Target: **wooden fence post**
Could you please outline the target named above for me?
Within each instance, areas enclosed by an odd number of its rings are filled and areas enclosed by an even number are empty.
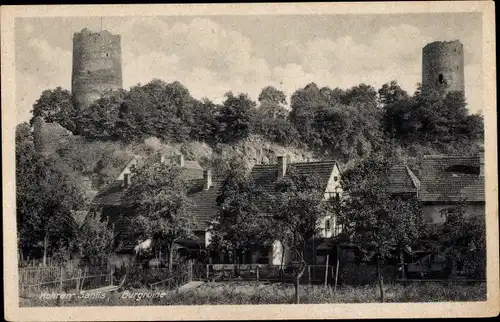
[[[256,280],[258,283],[259,279],[259,266],[257,263],[256,270]]]
[[[63,277],[64,269],[61,265],[60,273],[60,277],[59,290],[59,294],[62,294],[63,284]]]
[[[209,277],[209,264],[206,264],[206,278],[208,281]]]
[[[191,258],[189,268],[188,282],[191,282],[193,279],[193,261]]]
[[[325,289],[327,288],[328,272],[329,257],[329,253],[326,258],[325,276],[325,282],[324,280]]]
[[[76,285],[76,292],[79,293],[80,285],[79,286],[80,282],[81,270],[79,269],[77,270]]]
[[[339,259],[337,259],[336,271],[335,276],[335,280],[334,291],[336,292],[338,280],[339,264]]]
[[[311,285],[311,265],[306,266],[308,267],[308,284]]]

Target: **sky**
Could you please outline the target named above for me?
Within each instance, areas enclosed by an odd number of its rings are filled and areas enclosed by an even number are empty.
[[[87,28],[96,32],[102,29],[121,35],[123,82],[125,88],[157,78],[170,82],[178,81],[187,87],[193,97],[200,99],[205,97],[217,103],[223,102],[226,91],[247,93],[255,101],[262,88],[271,85],[285,92],[289,99],[294,91],[314,81],[318,86],[347,88],[363,83],[379,88],[385,83],[395,80],[412,95],[421,79],[422,47],[429,42],[459,39],[464,44],[465,67],[465,93],[471,113],[480,112],[483,107],[482,60],[482,13],[418,13],[420,14],[320,15],[177,16],[117,17],[70,17],[16,18],[15,33],[16,100],[18,122],[29,121],[32,107],[44,89],[60,87],[71,90],[72,48],[73,34]]]

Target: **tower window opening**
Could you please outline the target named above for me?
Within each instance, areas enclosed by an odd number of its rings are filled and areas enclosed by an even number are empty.
[[[439,84],[443,84],[445,83],[443,74],[439,74],[438,78]]]
[[[109,53],[106,53],[106,57],[109,57]]]

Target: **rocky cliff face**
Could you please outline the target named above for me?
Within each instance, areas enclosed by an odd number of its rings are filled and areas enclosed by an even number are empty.
[[[234,145],[226,144],[218,144],[213,147],[202,142],[190,141],[179,144],[162,143],[158,138],[152,137],[146,139],[142,142],[125,145],[117,143],[112,145],[114,150],[113,154],[125,154],[121,157],[113,158],[126,163],[133,154],[145,156],[153,152],[160,152],[166,156],[176,155],[182,153],[186,160],[195,160],[205,169],[211,168],[215,176],[223,176],[231,159],[240,161],[248,171],[256,164],[263,164],[276,163],[277,155],[289,156],[291,162],[300,162],[313,161],[317,159],[312,151],[291,147],[286,147],[264,140],[258,136],[252,136]],[[99,146],[105,142],[79,142],[84,139],[74,135],[56,123],[48,123],[39,117],[34,124],[34,137],[36,149],[46,155],[52,155],[63,149],[69,149],[67,154],[73,154],[83,166],[88,163],[93,165],[96,161],[92,151],[100,151]],[[104,173],[119,173],[122,167],[121,162],[112,162],[108,160],[100,171]],[[85,147],[87,152],[77,151],[90,144],[96,148]],[[90,190],[89,186],[85,190]],[[96,189],[100,187],[92,187]]]
[[[264,164],[275,163],[277,156],[284,155],[288,155],[291,162],[303,162],[317,160],[312,152],[307,150],[290,147],[284,147],[280,145],[266,141],[258,136],[252,136],[247,139],[234,145],[224,144],[219,144],[214,147],[211,147],[205,143],[192,141],[181,144],[162,144],[158,138],[149,138],[144,141],[144,145],[153,150],[162,152],[167,155],[182,153],[187,160],[196,160],[205,168],[220,168],[218,165],[233,159],[242,160],[248,170],[256,164]]]

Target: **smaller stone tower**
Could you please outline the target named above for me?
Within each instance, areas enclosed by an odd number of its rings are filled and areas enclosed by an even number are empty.
[[[452,91],[459,91],[464,92],[465,88],[464,83],[464,63],[463,44],[458,40],[453,41],[438,41],[428,44],[423,48],[422,65],[422,92],[437,91],[444,93]]]
[[[81,108],[85,108],[91,105],[104,91],[118,89],[122,88],[121,43],[121,39],[120,35],[113,35],[105,30],[98,32],[92,32],[86,28],[80,32],[74,34],[73,43],[72,93],[73,100],[76,107]]]

